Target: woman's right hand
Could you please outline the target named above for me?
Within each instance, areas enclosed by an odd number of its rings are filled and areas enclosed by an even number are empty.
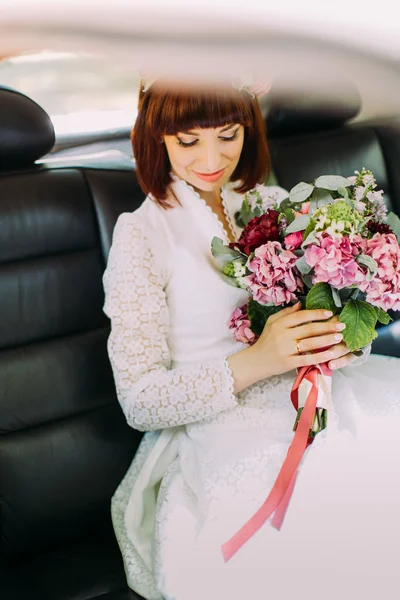
[[[301,302],[272,315],[267,321],[261,335],[255,344],[233,355],[228,359],[235,381],[234,393],[237,393],[250,385],[268,377],[281,374],[301,367],[323,363],[340,356],[348,351],[344,344],[340,344],[344,325],[335,319],[331,319],[333,313],[323,310],[301,310]]]

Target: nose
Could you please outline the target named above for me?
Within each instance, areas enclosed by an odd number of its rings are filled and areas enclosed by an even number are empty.
[[[220,166],[221,155],[219,145],[217,141],[211,140],[206,145],[206,149],[205,164],[207,168],[207,171],[211,173],[217,171]]]

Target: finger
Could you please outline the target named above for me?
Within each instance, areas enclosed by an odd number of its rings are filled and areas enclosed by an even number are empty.
[[[326,363],[335,358],[334,355],[332,348],[319,352],[314,352],[306,354],[302,354],[297,356],[293,356],[294,368],[298,368],[304,366],[310,366],[318,364]]]
[[[332,370],[339,369],[347,366],[356,360],[357,357],[352,353],[348,353],[343,356],[342,357],[329,362],[328,365]]]
[[[324,335],[299,340],[296,345],[295,343],[296,349],[300,349],[302,353],[329,348],[340,343],[343,338],[342,334],[338,333],[334,333],[336,334]]]
[[[326,320],[334,315],[331,313],[333,312],[321,309],[316,310],[299,310],[292,314],[285,316],[285,324],[288,328],[297,327],[300,325],[314,321],[319,321]]]
[[[270,324],[276,321],[281,318],[300,310],[302,305],[300,301],[298,303],[292,306],[290,306],[270,316],[267,321]]]
[[[347,346],[344,342],[343,342],[336,345],[330,349],[332,351],[333,355],[333,360],[335,360],[344,356],[348,354],[349,350]]]
[[[339,332],[345,330],[345,324],[331,319],[331,320],[323,322],[318,322],[310,323],[296,327],[291,329],[290,333],[293,339],[300,340],[313,337],[326,335],[330,333]],[[318,347],[323,347],[322,345]]]

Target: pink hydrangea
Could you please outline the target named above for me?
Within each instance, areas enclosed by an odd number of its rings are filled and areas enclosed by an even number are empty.
[[[377,272],[371,281],[366,280],[360,284],[361,291],[365,292],[367,302],[379,307],[386,311],[391,309],[396,310],[400,310],[400,248],[395,234],[383,234],[377,233],[370,239],[362,239],[360,244],[362,253],[367,255],[374,259],[378,264],[378,268]]]
[[[304,287],[299,273],[295,265],[297,257],[293,252],[284,249],[279,241],[270,241],[255,250],[254,257],[247,265],[252,274],[243,278],[243,282],[250,290],[255,300],[263,305],[272,303],[276,306],[284,305],[296,300],[298,292],[303,292]]]
[[[305,259],[308,265],[314,269],[312,280],[313,284],[324,282],[328,283],[338,290],[366,280],[366,275],[358,264],[355,259],[360,252],[358,244],[350,241],[349,237],[334,238],[322,232],[316,235],[319,240],[319,244],[315,243],[308,246],[305,252]]]
[[[248,315],[248,305],[246,304],[240,308],[236,308],[233,312],[230,319],[229,324],[229,328],[233,331],[234,339],[238,342],[246,343],[251,344],[256,341],[257,337],[250,328],[250,321]]]

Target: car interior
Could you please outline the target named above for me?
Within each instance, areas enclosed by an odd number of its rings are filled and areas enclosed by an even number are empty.
[[[128,427],[118,403],[107,353],[107,341],[110,325],[102,310],[104,299],[102,280],[115,224],[119,214],[136,210],[145,198],[135,177],[135,167],[128,132],[114,139],[99,140],[54,152],[55,136],[50,116],[34,101],[15,89],[0,85],[0,453],[0,597],[4,600],[115,600],[140,599],[127,585],[120,552],[114,537],[110,513],[110,499],[129,466],[143,434]],[[322,103],[311,93],[299,102],[271,90],[265,114],[273,171],[271,180],[288,190],[299,181],[311,181],[321,173],[349,176],[364,166],[373,172],[391,210],[400,215],[400,118],[353,121],[360,109],[360,98],[354,93],[351,102]],[[400,357],[400,319],[382,327],[372,349],[375,353]]]

